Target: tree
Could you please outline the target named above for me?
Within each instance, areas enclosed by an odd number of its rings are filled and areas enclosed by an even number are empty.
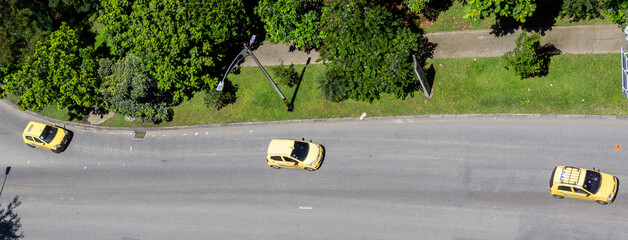
[[[158,90],[155,81],[148,76],[146,70],[138,57],[129,55],[113,64],[111,60],[107,59],[101,59],[99,66],[99,75],[103,78],[100,91],[103,96],[104,104],[105,108],[113,112],[150,122],[160,122],[170,120],[169,110],[160,99],[163,98],[163,93]]]
[[[591,1],[592,0],[564,0],[562,5],[561,14],[563,17],[567,17],[571,18],[571,21],[576,21],[597,18],[601,16],[600,9],[599,1],[595,0]]]
[[[173,94],[172,103],[179,103],[183,97],[203,87],[214,87],[218,81],[216,77],[212,75],[212,71],[216,71],[217,63],[221,61],[228,49],[225,45],[231,43],[235,37],[249,35],[243,30],[249,19],[245,16],[241,0],[224,1],[220,0],[146,0],[142,1],[122,0],[104,0],[100,3],[102,8],[98,20],[102,25],[101,31],[112,54],[120,58],[130,53],[140,58],[148,72],[149,77],[156,80],[158,89]]]
[[[523,31],[516,40],[516,47],[511,51],[504,54],[503,57],[506,61],[508,67],[512,67],[522,79],[525,78],[537,76],[546,73],[549,66],[549,56],[539,53],[541,37],[539,34],[535,33],[528,35],[528,32]]]
[[[46,30],[41,27],[35,20],[36,17],[32,10],[24,6],[24,1],[14,0],[0,0],[0,15],[0,69],[4,69],[0,77],[0,79],[16,70],[21,64],[24,58],[32,53],[38,41],[44,40],[47,35]]]
[[[618,25],[622,28],[626,27],[628,24],[628,1],[620,0],[599,0],[602,10],[601,9],[602,14]]]
[[[320,45],[320,39],[319,34],[321,9],[323,5],[323,0],[261,0],[255,9],[255,13],[259,16],[264,25],[268,40],[272,43],[276,43],[281,42],[287,45],[292,45],[302,50],[317,49]]]
[[[8,204],[6,209],[0,209],[0,239],[7,240],[16,240],[24,237],[22,233],[18,233],[21,226],[20,219],[14,209],[21,205],[21,201],[19,201],[19,197],[15,196],[12,202]]]
[[[20,97],[19,105],[21,109],[28,109],[39,110],[49,105],[56,104],[58,108],[68,107],[71,114],[81,115],[87,112],[87,109],[98,104],[100,99],[97,90],[99,83],[96,73],[96,65],[93,55],[93,47],[81,47],[77,33],[63,23],[59,30],[52,33],[48,40],[38,43],[34,54],[25,60],[20,70],[10,76],[5,87],[7,93]]]
[[[419,34],[411,31],[400,17],[392,14],[382,7],[365,0],[329,0],[323,9],[321,34],[323,44],[319,52],[322,60],[328,69],[328,74],[324,79],[334,81],[346,81],[348,84],[320,84],[324,86],[328,85],[347,86],[349,90],[347,96],[356,100],[371,101],[379,98],[381,93],[390,93],[402,98],[418,89],[419,83],[412,69],[412,54],[417,52],[425,39]]]
[[[465,18],[478,19],[482,19],[494,15],[498,17],[510,17],[519,22],[524,23],[528,17],[532,16],[536,8],[535,0],[465,0],[466,8],[466,13]]]

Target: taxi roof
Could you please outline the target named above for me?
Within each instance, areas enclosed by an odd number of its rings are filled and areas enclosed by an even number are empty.
[[[24,134],[39,136],[43,131],[47,124],[42,123],[33,121],[30,121],[25,129],[23,133]]]
[[[285,139],[272,139],[268,147],[268,154],[291,155],[294,145],[295,140]]]

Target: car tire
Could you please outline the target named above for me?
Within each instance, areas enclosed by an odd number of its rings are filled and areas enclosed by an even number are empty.
[[[599,200],[596,201],[596,202],[601,205],[606,205],[609,203]]]
[[[35,148],[35,146],[29,144],[25,144],[31,148]]]
[[[280,167],[275,165],[270,165],[270,167],[276,169],[280,169]]]
[[[50,150],[53,152],[58,154],[62,151],[59,150]]]
[[[552,195],[554,198],[558,199],[562,199],[565,197],[558,195]]]
[[[303,169],[310,171],[315,171],[315,169],[307,167]]]

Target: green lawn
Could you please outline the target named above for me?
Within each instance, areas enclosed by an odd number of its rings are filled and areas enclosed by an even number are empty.
[[[405,100],[384,94],[381,99],[372,103],[349,100],[339,103],[326,101],[316,87],[316,79],[324,67],[320,65],[308,65],[294,101],[294,109],[291,113],[257,67],[244,67],[238,75],[230,75],[233,82],[239,87],[237,102],[220,110],[205,107],[203,100],[204,93],[199,93],[194,97],[174,108],[175,115],[173,121],[157,125],[134,122],[126,122],[122,116],[116,116],[102,125],[109,126],[141,127],[195,125],[242,122],[274,121],[300,119],[310,119],[358,117],[365,111],[368,117],[383,116],[443,114],[488,114],[492,113],[519,114],[531,113],[548,114],[628,115],[628,101],[621,91],[620,67],[618,54],[605,55],[559,55],[552,58],[549,76],[521,80],[514,72],[505,69],[503,60],[498,58],[442,59],[428,61],[435,69],[434,95],[432,100],[427,100],[420,91]],[[280,87],[288,100],[293,99],[295,88]],[[301,72],[305,66],[297,66],[297,70]]]

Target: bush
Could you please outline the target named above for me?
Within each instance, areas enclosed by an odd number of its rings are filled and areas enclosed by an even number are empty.
[[[294,64],[289,65],[291,66],[286,67],[283,65],[283,61],[282,59],[280,65],[272,67],[271,70],[273,74],[275,77],[274,81],[279,84],[288,86],[290,88],[298,84],[299,78],[298,74],[294,68]]]
[[[317,79],[318,83],[318,88],[320,89],[327,100],[335,102],[340,102],[347,99],[349,90],[348,82],[344,81],[342,77],[338,76],[338,74],[330,71],[328,71],[323,74]]]
[[[222,91],[217,91],[214,89],[208,89],[204,98],[206,106],[208,108],[212,107],[217,110],[221,109],[232,103],[235,103],[237,99],[236,94],[237,90],[237,86],[232,85],[230,81],[226,80],[224,82],[224,86]]]
[[[543,54],[539,54],[541,36],[536,33],[529,35],[524,31],[516,38],[516,47],[511,51],[504,54],[503,57],[506,61],[507,67],[513,68],[521,78],[528,78],[546,74],[549,63],[545,58],[549,58],[549,56]]]

